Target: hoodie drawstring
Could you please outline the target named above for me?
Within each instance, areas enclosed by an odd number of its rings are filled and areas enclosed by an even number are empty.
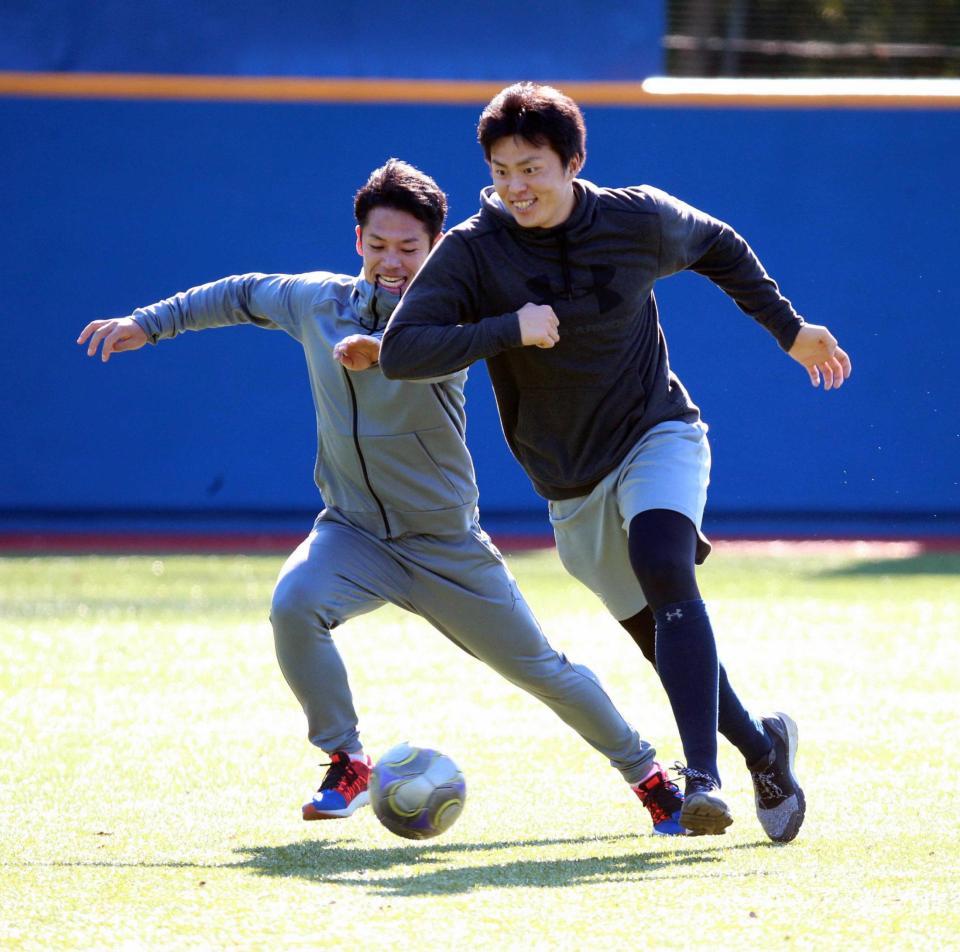
[[[572,279],[569,265],[567,237],[565,231],[562,230],[558,232],[558,240],[560,259],[560,264],[563,276],[564,286],[567,300],[573,301]]]

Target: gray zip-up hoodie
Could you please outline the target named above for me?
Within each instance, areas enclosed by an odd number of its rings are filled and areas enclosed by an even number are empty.
[[[326,505],[339,511],[349,521],[383,539],[410,533],[443,535],[467,531],[475,520],[478,494],[472,461],[465,444],[464,371],[423,384],[387,380],[377,366],[361,372],[349,372],[331,357],[334,345],[351,333],[379,336],[398,298],[358,277],[321,272],[298,275],[249,274],[230,277],[192,289],[134,312],[133,317],[154,342],[186,331],[246,323],[285,331],[303,345],[316,412],[318,448],[314,478]]]
[[[478,359],[486,358],[507,442],[539,493],[549,500],[586,495],[604,476],[615,468],[648,429],[664,420],[697,420],[700,413],[671,369],[653,292],[655,280],[688,268],[708,277],[789,350],[803,322],[744,240],[731,227],[650,186],[602,188],[580,179],[574,181],[577,203],[566,223],[550,229],[520,227],[490,186],[482,191],[480,212],[448,232],[407,289],[384,334],[380,364],[387,377],[413,379],[463,368]],[[551,349],[521,346],[518,311],[525,303],[550,304],[559,318],[559,343]]]

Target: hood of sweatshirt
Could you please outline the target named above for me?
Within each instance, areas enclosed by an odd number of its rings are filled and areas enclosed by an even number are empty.
[[[569,247],[588,237],[594,221],[598,197],[597,187],[587,180],[575,179],[573,185],[576,202],[571,214],[563,223],[549,228],[519,226],[513,215],[505,206],[493,186],[486,186],[480,193],[480,219],[489,222],[491,217],[508,229],[519,242],[535,246],[556,247],[567,299],[573,299],[573,283],[569,258]]]
[[[547,242],[556,242],[560,234],[566,234],[572,241],[582,237],[588,232],[592,224],[598,195],[597,185],[583,179],[574,179],[573,185],[576,201],[575,205],[569,217],[562,223],[551,228],[525,227],[519,225],[511,212],[506,208],[493,186],[488,186],[480,191],[480,211],[492,215],[525,240],[532,243]]]

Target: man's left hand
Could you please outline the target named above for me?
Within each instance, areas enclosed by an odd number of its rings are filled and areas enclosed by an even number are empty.
[[[818,387],[822,378],[825,390],[839,388],[852,372],[852,363],[846,352],[838,346],[837,341],[825,326],[805,324],[801,327],[794,343],[787,354],[806,368],[812,385]]]

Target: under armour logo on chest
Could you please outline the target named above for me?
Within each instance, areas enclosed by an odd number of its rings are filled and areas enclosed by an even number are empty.
[[[606,313],[621,304],[623,299],[617,292],[609,288],[616,274],[616,269],[611,266],[601,265],[590,266],[593,285],[580,296],[593,295],[597,300],[597,305],[599,313]],[[554,290],[548,277],[544,275],[538,275],[527,280],[526,284],[529,291],[537,299],[537,303],[552,305],[557,301],[568,298],[565,289]]]

